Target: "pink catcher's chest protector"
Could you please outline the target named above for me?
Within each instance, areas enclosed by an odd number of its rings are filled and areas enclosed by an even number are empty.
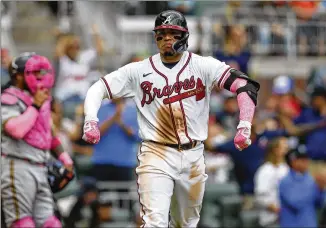
[[[37,88],[42,88],[51,89],[54,85],[55,78],[54,75],[54,71],[50,62],[46,57],[38,55],[34,55],[30,58],[29,58],[25,65],[25,69],[24,73],[25,77],[25,81],[31,93],[34,94],[37,90]]]
[[[48,99],[42,106],[39,111],[37,119],[34,125],[28,133],[24,136],[23,140],[30,145],[39,149],[46,150],[51,148],[52,137],[51,118],[51,99]],[[14,102],[11,102],[13,96],[17,98],[25,103],[27,107],[31,106],[33,102],[33,98],[29,95],[18,88],[11,87],[3,91],[1,98],[2,102],[6,104],[10,104]]]
[[[31,130],[25,135],[24,140],[27,143],[32,146],[43,150],[47,150],[51,148],[52,135],[51,122],[51,100],[47,100],[42,106],[39,111],[39,114],[35,123]]]
[[[2,92],[2,95],[1,100],[4,101],[5,104],[7,104],[11,103],[10,100],[6,99],[7,97],[12,100],[13,96],[19,99],[25,103],[28,106],[32,105],[33,101],[33,98],[28,94],[24,92],[24,91],[14,87],[10,87]],[[3,98],[4,96],[4,100]],[[8,96],[9,95],[11,96]]]

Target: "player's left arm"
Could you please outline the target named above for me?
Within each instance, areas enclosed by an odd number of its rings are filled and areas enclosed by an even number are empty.
[[[236,69],[230,68],[224,75],[220,80],[219,87],[227,90],[233,93],[237,94],[237,100],[240,112],[239,123],[237,127],[238,131],[234,139],[235,146],[240,150],[244,149],[249,146],[250,146],[251,142],[250,138],[252,121],[254,116],[255,110],[257,103],[258,96],[258,92],[260,88],[260,84],[254,80],[250,78],[242,72]]]
[[[59,192],[60,191],[67,186],[68,183],[74,179],[75,175],[73,167],[73,162],[68,153],[64,151],[64,149],[59,138],[56,134],[55,128],[52,124],[52,137],[50,153],[60,162],[49,163],[47,167],[48,171],[48,178],[49,184],[53,193]]]
[[[237,99],[240,112],[240,118],[239,123],[237,127],[238,131],[234,139],[234,143],[237,149],[241,150],[247,147],[251,144],[250,138],[251,130],[251,125],[257,103],[258,92],[260,88],[260,84],[257,82],[251,79],[241,71],[234,69],[225,63],[211,57],[204,57],[200,64],[206,76],[206,83],[209,87],[211,89],[216,86],[220,88],[225,89],[233,93],[237,94]]]
[[[64,149],[58,135],[56,135],[54,128],[52,128],[52,132],[51,147],[50,151],[52,155],[64,165],[67,169],[72,170],[73,166],[73,161],[69,155]]]

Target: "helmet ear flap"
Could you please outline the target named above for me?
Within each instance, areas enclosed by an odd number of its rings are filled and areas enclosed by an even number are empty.
[[[175,52],[180,53],[181,53],[187,50],[188,46],[188,42],[189,34],[188,32],[184,32],[184,33],[181,39],[175,42],[172,47]]]

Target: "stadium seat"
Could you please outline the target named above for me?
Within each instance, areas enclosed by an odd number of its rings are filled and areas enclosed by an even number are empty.
[[[259,227],[259,212],[256,210],[244,210],[240,212],[240,227],[246,228]]]
[[[203,207],[201,212],[201,216],[200,227],[225,227],[221,225],[222,220],[221,214],[222,206],[224,204],[226,212],[232,211],[236,211],[236,205],[239,200],[238,194],[239,190],[238,185],[234,182],[230,182],[228,183],[216,183],[212,184],[212,183],[206,185],[206,187],[203,202]],[[226,217],[224,221],[229,224],[234,222],[233,216],[228,216],[230,217]],[[225,200],[222,199],[229,196],[234,198],[234,200],[228,198]],[[231,222],[225,221],[229,218],[231,218]]]
[[[230,196],[226,196],[222,197],[219,201],[219,205],[221,209],[220,218],[222,228],[223,227],[239,227],[240,220],[239,217],[241,209],[242,204],[242,200],[241,196],[237,195],[232,195]]]
[[[88,175],[92,167],[92,161],[90,156],[84,155],[75,155],[73,158],[75,163],[76,171],[76,172],[78,175],[78,177],[76,178],[81,179],[83,177]]]
[[[116,222],[121,221],[121,222],[130,220],[130,219],[132,215],[131,215],[129,210],[128,209],[120,208],[113,208],[112,211],[112,220]]]
[[[218,216],[220,213],[220,209],[216,204],[205,201],[205,202],[203,205],[201,212],[201,218],[199,224],[200,224],[199,227],[203,227],[207,228],[212,227],[220,227],[220,221],[218,220]]]
[[[238,185],[234,182],[231,182],[227,183],[217,183],[211,184],[211,183],[206,185],[205,193],[204,198],[205,198],[210,201],[212,201],[210,200],[216,201],[222,197],[224,196],[231,195],[236,195],[239,193],[239,189]]]
[[[136,227],[134,223],[130,222],[109,222],[107,223],[102,223],[100,226],[100,228],[119,228],[124,227],[126,228],[131,227],[129,228],[133,227]]]

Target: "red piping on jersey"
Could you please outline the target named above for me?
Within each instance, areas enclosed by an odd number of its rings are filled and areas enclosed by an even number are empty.
[[[170,117],[171,117],[174,130],[179,146],[181,144],[179,136],[176,130],[176,128],[173,112],[172,113],[171,103],[169,103],[169,105]],[[154,64],[152,60],[152,55],[149,59],[152,67],[154,70],[166,80],[166,84],[168,87],[168,80],[167,76],[164,75],[164,74],[157,70],[157,69]],[[168,97],[169,99],[169,94]]]
[[[224,77],[226,74],[231,68],[232,67],[230,67],[226,69],[220,78],[218,82],[218,86],[220,89],[221,83],[222,82]]]
[[[189,139],[190,143],[192,143],[192,139],[189,137],[187,129],[186,117],[183,106],[182,101],[180,98],[179,102],[181,109],[183,117],[185,129],[185,133],[187,138]],[[192,55],[190,51],[189,54],[188,58],[186,62],[182,68],[178,73],[176,79],[177,82],[179,82],[179,77],[180,75],[184,70],[189,63]],[[181,91],[181,89],[179,92],[180,95]]]
[[[103,81],[106,87],[109,94],[109,98],[112,99],[113,99],[111,91],[109,86],[105,78],[103,77],[99,78]]]

